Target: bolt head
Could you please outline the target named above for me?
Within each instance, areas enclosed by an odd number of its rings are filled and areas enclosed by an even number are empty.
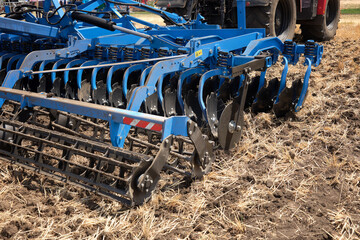
[[[230,133],[234,133],[236,128],[236,124],[233,120],[231,121],[230,121],[228,126],[228,130]]]

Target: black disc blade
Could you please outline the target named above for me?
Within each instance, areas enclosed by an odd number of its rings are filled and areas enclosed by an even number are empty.
[[[252,78],[249,84],[248,83],[248,88],[245,101],[244,109],[247,109],[252,106],[252,104],[254,101],[256,97],[259,85],[260,79],[260,78],[261,77],[257,76],[253,78]],[[239,93],[242,93],[243,91],[243,86],[245,85],[242,85],[239,90]],[[236,97],[239,99],[241,99],[241,96]]]
[[[280,84],[279,79],[275,78],[270,81],[269,81],[268,85],[261,88],[258,94],[257,95],[257,101],[252,104],[252,112],[255,113],[264,112],[268,112],[272,109],[274,101],[278,92]]]
[[[81,83],[81,87],[82,88],[78,89],[78,97],[80,101],[87,102],[92,102],[91,93],[91,84],[85,80],[84,79]]]
[[[236,143],[238,143],[240,139],[241,135],[241,132],[239,128],[238,130],[236,125],[241,123],[237,123],[237,119],[239,115],[240,107],[240,105],[236,102],[234,101],[229,104],[227,104],[222,113],[220,117],[218,131],[218,136],[219,142],[222,148],[226,150],[230,149],[235,147]]]
[[[0,72],[0,86],[1,86],[6,76],[7,72],[5,68],[3,69],[1,69]]]
[[[159,108],[158,97],[157,93],[155,92],[145,99],[145,108],[147,112],[147,113],[157,115],[161,114],[160,113]]]
[[[290,88],[284,88],[284,89],[280,94],[278,103],[274,104],[273,109],[276,116],[277,117],[282,117],[293,110],[296,103],[300,95],[302,87],[303,84],[301,80],[295,80]]]
[[[216,96],[216,92],[215,94],[214,92],[209,95],[208,96],[206,101],[207,117],[211,132],[216,139],[218,137],[218,133],[219,119],[225,107],[225,105],[223,101]]]
[[[64,89],[64,83],[62,79],[58,77],[56,77],[53,83],[53,89],[52,87],[51,92],[56,96],[61,97],[63,95]]]
[[[164,106],[164,111],[166,116],[168,116],[168,117],[177,115],[177,95],[175,91],[173,91],[169,88],[165,90],[164,98],[163,102]]]
[[[198,101],[197,94],[195,91],[191,90],[189,90],[184,102],[184,106],[185,114],[191,119],[196,122],[197,122],[198,125],[201,126],[203,122],[202,119],[202,112]]]
[[[39,83],[39,84],[37,88],[37,92],[44,92],[49,93],[51,90],[53,86],[52,82],[49,76],[45,75],[44,75],[40,78]]]
[[[108,103],[106,90],[106,86],[104,82],[102,81],[98,81],[96,84],[97,88],[93,90],[93,99],[96,104],[105,105],[109,104]]]
[[[112,87],[112,91],[109,95],[109,102],[111,106],[118,108],[125,108],[126,106],[125,100],[123,96],[123,93],[122,88],[119,83],[114,83]]]

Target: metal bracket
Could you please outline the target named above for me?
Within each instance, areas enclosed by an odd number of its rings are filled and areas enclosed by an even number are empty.
[[[200,178],[205,174],[209,172],[212,164],[215,158],[214,154],[213,153],[213,146],[208,140],[208,139],[207,135],[203,135],[199,128],[195,122],[189,120],[188,123],[188,134],[193,143],[195,147],[195,150],[191,159],[193,166],[193,172],[194,176]]]
[[[138,205],[143,203],[149,200],[152,194],[152,191],[155,189],[160,178],[160,173],[166,163],[169,156],[171,144],[174,136],[170,135],[161,143],[160,149],[153,161],[142,161],[139,167],[134,171],[129,188],[129,194],[134,205]]]

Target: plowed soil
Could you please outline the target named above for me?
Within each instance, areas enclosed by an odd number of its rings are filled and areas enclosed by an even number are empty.
[[[186,187],[176,182],[161,181],[151,201],[137,208],[129,209],[119,203],[73,187],[59,183],[25,170],[1,162],[0,171],[0,239],[360,239],[360,33],[360,25],[348,23],[342,24],[335,39],[324,43],[324,53],[321,65],[313,70],[307,100],[302,110],[294,116],[276,119],[273,113],[264,113],[256,115],[246,114],[246,127],[241,142],[236,149],[228,153],[218,152],[216,161],[210,174]],[[289,68],[290,79],[304,75],[305,68],[299,66]],[[281,69],[277,67],[271,72],[279,74]]]

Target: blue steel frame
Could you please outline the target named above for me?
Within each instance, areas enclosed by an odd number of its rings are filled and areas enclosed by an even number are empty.
[[[0,39],[18,39],[19,37],[39,39],[43,37],[67,40],[67,47],[60,49],[43,50],[31,52],[20,62],[21,66],[16,70],[9,71],[0,89],[0,108],[6,100],[20,101],[22,106],[40,106],[106,120],[110,122],[110,129],[111,139],[114,146],[123,147],[131,126],[123,123],[124,116],[160,124],[163,126],[162,137],[166,138],[169,134],[187,136],[187,128],[188,116],[166,118],[137,112],[147,97],[156,92],[161,103],[162,99],[161,89],[156,86],[161,86],[165,75],[181,72],[177,91],[181,93],[182,82],[187,81],[187,76],[195,73],[202,74],[199,87],[199,101],[205,120],[206,118],[206,108],[202,96],[202,91],[207,79],[213,76],[220,76],[227,79],[232,77],[232,67],[240,66],[254,60],[261,52],[268,51],[274,53],[267,60],[267,68],[276,62],[279,54],[284,53],[284,68],[281,80],[281,91],[286,85],[286,79],[288,64],[297,64],[300,54],[305,54],[307,69],[300,98],[296,106],[296,112],[300,109],[306,94],[312,65],[316,66],[320,63],[323,47],[311,42],[305,45],[285,44],[275,37],[264,38],[265,29],[246,29],[245,18],[245,0],[238,0],[238,29],[220,29],[216,26],[207,25],[196,20],[186,24],[180,16],[164,12],[159,14],[165,14],[180,25],[176,27],[161,27],[148,23],[144,25],[155,27],[153,30],[137,29],[132,25],[131,20],[146,23],[133,17],[121,16],[116,25],[141,32],[152,36],[152,40],[125,33],[116,33],[83,23],[74,21],[68,16],[57,26],[53,27],[46,24],[43,19],[37,19],[41,24],[34,23],[34,18],[29,22],[0,18],[0,31],[14,33],[13,26],[18,25],[19,32],[15,31],[15,35],[7,34],[0,35]],[[127,83],[130,72],[139,69],[143,70],[140,86],[133,91],[125,111],[124,110],[76,101],[53,98],[48,98],[44,95],[24,92],[12,89],[18,79],[25,77],[32,78],[35,73],[41,76],[44,72],[45,65],[50,62],[55,62],[52,68],[51,78],[53,82],[57,71],[64,71],[64,83],[68,82],[68,74],[70,70],[76,70],[73,65],[81,65],[78,72],[77,85],[80,90],[83,69],[92,67],[93,71],[91,82],[92,89],[96,89],[96,73],[102,68],[109,68],[106,85],[109,93],[111,92],[111,80],[112,74],[116,69],[129,67],[122,83],[125,97],[127,93]],[[149,49],[166,49],[175,52],[180,49],[188,54],[156,58],[156,55],[151,55],[150,59],[116,63],[112,61],[104,62],[96,60],[82,60],[73,59],[86,51],[93,51],[96,44],[104,44],[109,46],[130,47],[138,50],[145,47]],[[99,0],[94,0],[80,6],[78,9],[91,10],[97,7],[101,3],[105,3],[106,8],[118,13],[113,4]],[[220,52],[230,53],[225,65],[220,66],[217,62]],[[259,89],[263,86],[265,80],[266,68],[261,74]],[[146,7],[140,4],[139,7],[159,15],[158,10]],[[34,64],[41,62],[39,72],[33,73]],[[183,109],[182,95],[178,95],[179,103]],[[129,0],[122,0],[121,2],[135,4],[139,3]],[[177,42],[179,38],[187,40],[182,45]],[[63,64],[67,64],[64,69],[56,69]],[[53,4],[57,7],[58,1],[52,0]],[[59,11],[59,18],[64,13]],[[64,25],[67,20],[70,24]]]

